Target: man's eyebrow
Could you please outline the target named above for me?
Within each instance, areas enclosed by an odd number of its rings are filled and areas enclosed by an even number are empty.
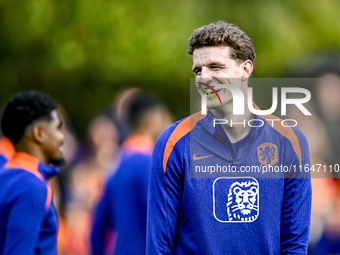
[[[213,62],[206,65],[207,66],[209,67],[210,66],[216,66],[225,67],[226,65],[222,63],[218,62]],[[200,66],[195,66],[197,67],[194,66],[192,70],[194,73],[196,69],[197,70],[201,68]]]
[[[225,66],[225,64],[218,62],[215,62],[208,64],[208,66]]]
[[[197,66],[195,67],[193,67],[192,71],[194,72],[202,67]]]

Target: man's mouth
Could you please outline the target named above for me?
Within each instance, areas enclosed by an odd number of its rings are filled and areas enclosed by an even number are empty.
[[[218,93],[223,89],[215,89],[215,91],[210,90],[212,89],[204,88],[205,89],[201,91],[207,95],[209,95],[210,92],[210,94],[214,96],[215,92]],[[208,91],[209,93],[207,93]]]
[[[219,92],[220,92],[222,88],[218,89],[217,91],[211,86],[207,84],[201,82],[197,82],[199,84],[201,84],[207,87],[205,88],[201,88],[201,86],[197,86],[198,89],[202,90],[205,94],[210,96],[214,101],[216,105],[217,105],[217,104],[214,98],[216,96],[218,99],[222,107],[222,102],[220,96],[219,97]]]

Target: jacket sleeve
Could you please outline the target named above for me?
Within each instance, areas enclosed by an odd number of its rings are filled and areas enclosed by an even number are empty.
[[[175,254],[175,248],[177,237],[180,211],[181,209],[181,200],[183,189],[183,139],[179,140],[172,151],[168,160],[165,171],[163,168],[163,159],[165,147],[174,126],[170,126],[158,139],[155,145],[152,158],[149,183],[147,211],[147,229],[146,254]]]
[[[3,254],[7,255],[28,254],[35,254],[35,249],[39,236],[44,218],[47,210],[46,206],[47,192],[47,187],[45,183],[35,177],[28,177],[25,175],[18,182],[13,193],[13,199],[10,200],[8,220],[6,230],[6,237]]]
[[[297,130],[296,133],[300,144],[302,161],[301,161],[302,165],[300,169],[300,161],[295,153],[286,153],[286,165],[296,165],[296,171],[290,173],[285,180],[285,186],[281,218],[281,254],[307,254],[310,224],[311,214],[311,204],[312,192],[309,168],[310,166],[310,159],[307,141],[301,131]]]
[[[95,210],[93,224],[91,234],[91,247],[92,255],[102,255],[106,254],[106,241],[108,231],[114,227],[111,221],[109,216],[110,204],[113,206],[110,200],[111,199],[109,189],[109,181],[104,190],[103,195],[98,204]]]

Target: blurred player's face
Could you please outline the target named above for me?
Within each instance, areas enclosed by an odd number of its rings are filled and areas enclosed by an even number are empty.
[[[223,106],[231,102],[232,102],[232,94],[228,89],[224,88],[220,89],[214,87],[219,84],[226,84],[235,85],[245,91],[247,87],[247,80],[252,72],[253,66],[250,60],[240,63],[230,57],[230,52],[231,48],[226,46],[211,46],[207,47],[202,47],[193,51],[193,71],[196,76],[196,86],[200,94],[207,97],[207,107],[210,109],[221,107],[221,105],[217,96],[211,88],[215,90],[221,99]],[[204,91],[205,90],[212,94],[217,104],[217,106],[209,94]]]
[[[57,110],[53,110],[51,113],[52,120],[48,121],[44,121],[42,125],[42,129],[44,133],[44,137],[42,145],[42,148],[46,161],[45,163],[50,163],[56,165],[57,165],[61,164],[64,160],[62,152],[61,147],[64,141],[64,135],[62,131],[62,124],[58,114]]]

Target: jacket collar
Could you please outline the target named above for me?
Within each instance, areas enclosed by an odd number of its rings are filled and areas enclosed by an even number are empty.
[[[123,143],[122,148],[124,151],[134,153],[139,153],[148,154],[152,153],[152,151],[154,146],[154,142],[149,138],[141,135],[131,135],[131,136],[127,138],[125,142]]]
[[[222,124],[217,124],[214,126],[214,119],[216,124],[218,119],[213,116],[210,111],[207,111],[207,116],[203,119],[199,121],[198,125],[200,125],[209,133],[217,138],[224,139],[226,139],[230,144],[230,140],[225,131]],[[261,124],[265,125],[266,123],[258,115],[254,115],[253,121],[249,125],[256,126],[260,126]],[[245,140],[250,137],[261,129],[261,127],[252,127],[250,131],[246,136]],[[248,125],[247,121],[246,123],[245,121],[245,125]],[[234,124],[237,125],[243,125],[241,124]]]
[[[22,169],[32,173],[41,179],[47,179],[58,173],[59,173],[59,168],[54,166],[45,164],[41,162],[39,162],[39,160],[33,156],[23,152],[16,152],[11,159],[5,166],[7,168]]]

